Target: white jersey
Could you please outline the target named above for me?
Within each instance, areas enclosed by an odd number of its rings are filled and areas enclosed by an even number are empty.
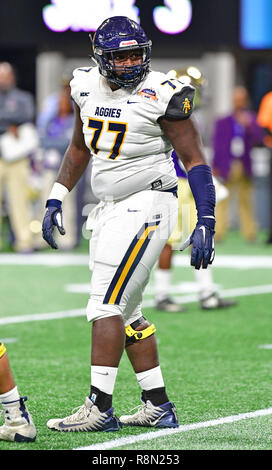
[[[80,109],[80,114],[83,125],[83,132],[86,144],[93,156],[92,179],[91,184],[94,195],[100,200],[118,200],[142,190],[152,189],[165,190],[174,187],[177,183],[177,178],[171,156],[172,147],[159,124],[158,119],[164,116],[170,119],[185,119],[189,117],[192,111],[193,104],[194,88],[174,79],[170,79],[163,73],[151,71],[141,83],[134,90],[121,88],[115,91],[111,90],[106,79],[99,72],[98,67],[92,68],[79,68],[74,71],[74,77],[71,82],[71,96]]]

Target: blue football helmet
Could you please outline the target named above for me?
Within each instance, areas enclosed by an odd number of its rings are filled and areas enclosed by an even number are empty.
[[[133,88],[139,84],[150,70],[150,65],[151,47],[152,43],[147,37],[144,31],[138,23],[127,17],[123,16],[115,16],[107,19],[99,26],[92,40],[94,58],[99,68],[99,72],[110,81],[121,87],[128,88]],[[139,65],[125,66],[118,66],[114,64],[114,53],[125,50],[132,50],[141,51],[142,57],[142,63]]]

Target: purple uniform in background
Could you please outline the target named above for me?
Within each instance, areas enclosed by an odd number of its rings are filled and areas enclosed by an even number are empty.
[[[213,138],[213,148],[214,152],[213,163],[214,168],[218,171],[220,176],[225,180],[228,178],[230,171],[232,161],[236,159],[238,156],[233,154],[232,146],[232,142],[234,138],[240,137],[243,143],[243,150],[239,157],[242,162],[246,176],[251,177],[252,175],[252,168],[250,154],[251,149],[256,145],[261,145],[263,138],[263,131],[257,123],[255,114],[251,112],[250,114],[251,118],[251,124],[244,128],[236,122],[233,115],[228,116],[217,120],[215,124],[215,128]]]
[[[181,167],[179,163],[179,160],[174,150],[171,155],[173,160],[174,165],[176,173],[178,178],[188,178],[187,174]]]

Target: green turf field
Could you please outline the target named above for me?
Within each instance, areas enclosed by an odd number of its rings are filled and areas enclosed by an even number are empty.
[[[169,396],[176,405],[181,427],[173,432],[142,428],[126,428],[117,433],[60,433],[47,430],[46,423],[49,418],[70,415],[72,409],[82,404],[89,391],[90,373],[90,327],[83,313],[88,299],[87,285],[90,279],[87,263],[87,248],[85,243],[70,256],[64,252],[56,259],[57,253],[47,250],[40,254],[23,259],[15,255],[0,253],[0,338],[6,345],[12,367],[20,393],[28,396],[28,405],[37,426],[37,440],[30,444],[0,443],[0,449],[60,450],[87,447],[91,449],[140,450],[272,450],[271,366],[272,357],[272,246],[264,244],[265,235],[261,234],[257,244],[245,244],[236,233],[232,231],[225,242],[216,247],[216,260],[213,270],[215,282],[222,294],[237,299],[238,305],[227,310],[206,312],[200,310],[194,283],[194,274],[188,263],[188,255],[177,253],[173,270],[173,296],[186,304],[187,312],[178,314],[168,314],[156,311],[153,305],[153,277],[146,292],[143,312],[156,325],[161,365]],[[123,414],[140,403],[140,390],[125,354],[120,364],[113,403],[117,415]]]

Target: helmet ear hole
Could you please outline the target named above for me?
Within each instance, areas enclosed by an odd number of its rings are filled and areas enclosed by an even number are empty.
[[[106,19],[99,27],[96,32],[91,40],[92,42],[94,58],[98,65],[100,73],[110,81],[121,87],[130,88],[137,86],[143,79],[150,70],[151,42],[146,36],[145,32],[139,24],[127,17],[121,16],[117,16]],[[142,63],[136,65],[124,66],[120,69],[114,65],[113,53],[119,51],[132,50],[137,49],[142,51]]]

